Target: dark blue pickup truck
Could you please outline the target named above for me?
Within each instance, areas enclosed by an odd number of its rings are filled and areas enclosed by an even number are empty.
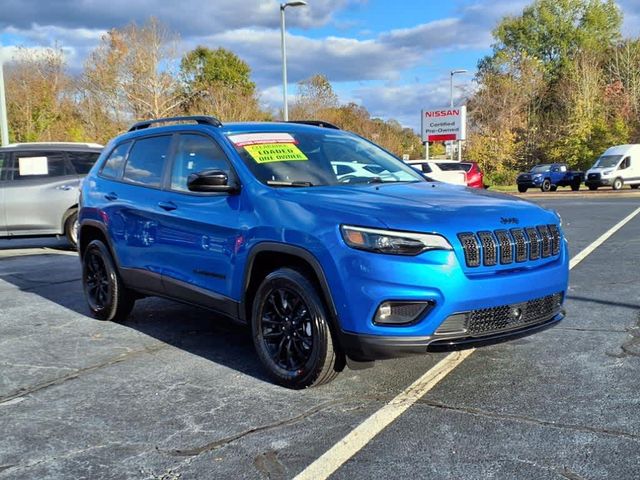
[[[556,191],[558,187],[563,187],[570,186],[572,191],[578,191],[582,182],[584,181],[584,172],[576,171],[571,171],[566,164],[555,163],[553,164],[542,164],[534,166],[529,172],[519,174],[517,178],[518,191],[522,193],[526,192],[528,188],[540,188],[543,192]]]

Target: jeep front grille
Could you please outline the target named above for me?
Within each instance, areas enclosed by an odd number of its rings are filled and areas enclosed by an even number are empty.
[[[554,294],[520,303],[505,305],[453,314],[446,319],[436,331],[436,335],[457,334],[465,334],[472,337],[483,336],[524,327],[548,321],[560,312],[563,299],[563,292]]]
[[[466,232],[458,234],[464,254],[467,267],[496,266],[498,262],[502,265],[532,261],[553,256],[557,256],[560,252],[562,238],[558,225],[539,225],[534,227],[516,228],[510,230],[482,231],[476,233]]]

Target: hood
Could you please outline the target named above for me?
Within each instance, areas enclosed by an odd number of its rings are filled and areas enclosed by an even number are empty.
[[[317,213],[322,210],[341,223],[354,223],[361,226],[385,226],[392,229],[427,232],[455,232],[504,229],[559,222],[555,214],[532,203],[513,196],[441,183],[420,182],[409,184],[374,184],[370,185],[318,187],[280,190],[283,196]]]

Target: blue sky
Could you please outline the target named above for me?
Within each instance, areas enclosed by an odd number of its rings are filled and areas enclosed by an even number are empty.
[[[375,116],[398,119],[403,125],[418,128],[420,108],[446,106],[449,101],[449,70],[461,68],[469,70],[469,74],[456,77],[456,101],[460,102],[472,88],[473,73],[479,59],[490,52],[491,31],[503,16],[518,14],[529,2],[525,0],[454,0],[444,1],[422,0],[308,0],[309,6],[287,9],[288,67],[291,96],[296,93],[295,83],[316,73],[327,75],[343,102],[353,101],[364,106]],[[198,45],[229,48],[250,64],[264,105],[274,110],[281,108],[279,2],[274,0],[182,0],[178,2],[166,0],[61,0],[43,2],[36,0],[0,0],[0,40],[3,45],[2,57],[6,60],[13,56],[18,45],[36,49],[58,45],[64,48],[70,68],[77,71],[106,30],[133,22],[142,23],[150,16],[155,16],[181,37],[179,48],[182,53]],[[618,0],[625,17],[624,34],[638,37],[640,24],[640,0]]]

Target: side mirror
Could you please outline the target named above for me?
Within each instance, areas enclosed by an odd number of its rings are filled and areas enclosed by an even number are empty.
[[[229,184],[228,176],[224,171],[218,170],[207,170],[189,175],[187,182],[188,191],[198,192],[217,193],[221,192],[230,193],[235,193],[239,191],[239,188],[237,184]]]

